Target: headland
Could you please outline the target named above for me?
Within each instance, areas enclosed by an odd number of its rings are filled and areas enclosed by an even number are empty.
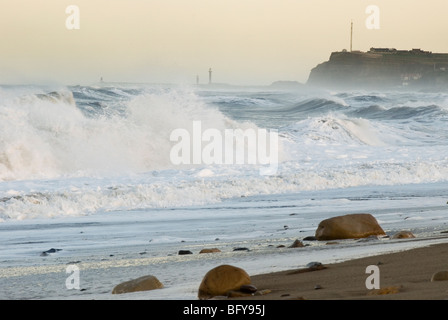
[[[448,90],[448,53],[434,53],[420,49],[404,50],[399,50],[392,48],[371,48],[368,52],[356,51],[343,51],[331,53],[329,60],[318,65],[312,69],[307,84],[320,87],[339,88],[393,89],[404,88],[431,90]]]

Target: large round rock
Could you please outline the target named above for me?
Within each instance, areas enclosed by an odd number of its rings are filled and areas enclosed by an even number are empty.
[[[362,214],[350,214],[331,218],[321,221],[316,230],[315,237],[319,240],[353,239],[365,238],[374,235],[385,235],[385,233],[374,217],[370,214],[360,213]]]
[[[198,293],[198,299],[207,299],[211,298],[215,296],[220,296],[227,295],[228,292],[234,290],[239,290],[243,285],[247,285],[251,284],[251,280],[249,275],[242,269],[234,266],[228,265],[221,265],[207,272],[202,281],[199,288]]]
[[[114,287],[112,294],[119,294],[140,291],[145,291],[150,290],[159,289],[164,287],[162,283],[155,277],[151,275],[148,275],[122,283]]]

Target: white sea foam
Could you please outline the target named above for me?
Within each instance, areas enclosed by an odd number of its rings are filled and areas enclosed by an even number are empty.
[[[50,94],[31,88],[17,92],[3,91],[0,101],[0,207],[0,220],[11,220],[87,215],[103,212],[154,208],[191,206],[218,203],[227,199],[264,194],[272,194],[373,185],[396,185],[448,181],[448,137],[444,117],[433,118],[433,113],[425,114],[430,125],[421,121],[421,115],[414,121],[406,109],[406,120],[381,119],[377,113],[373,119],[352,116],[353,112],[361,110],[371,101],[381,100],[388,105],[374,112],[386,112],[404,97],[350,94],[335,95],[328,100],[314,100],[307,94],[303,103],[297,103],[301,97],[289,93],[230,92],[227,100],[225,90],[216,95],[209,91],[202,92],[184,88],[134,87],[78,87],[72,88],[76,100],[67,89]],[[265,125],[273,118],[272,128],[278,129],[281,145],[281,155],[277,174],[267,177],[259,176],[260,165],[174,165],[169,156],[174,142],[170,141],[170,133],[177,128],[192,130],[194,121],[200,121],[204,129],[211,128],[221,131],[228,129],[260,128],[257,122],[261,117]],[[447,97],[424,94],[406,98],[421,99],[424,106],[429,101],[443,103]],[[281,125],[271,115],[283,118]],[[319,106],[317,115],[312,106]],[[236,120],[243,113],[245,120]]]
[[[172,144],[169,139],[171,131],[178,128],[191,129],[193,121],[200,120],[204,126],[221,130],[240,127],[255,127],[250,124],[237,123],[221,114],[217,109],[206,106],[197,96],[190,92],[169,91],[167,92],[141,94],[125,102],[125,116],[119,116],[114,114],[100,117],[88,117],[74,104],[73,97],[65,94],[55,98],[50,95],[31,95],[11,101],[4,101],[0,108],[0,181],[47,178],[54,178],[62,176],[84,176],[146,171],[173,167],[169,157]]]

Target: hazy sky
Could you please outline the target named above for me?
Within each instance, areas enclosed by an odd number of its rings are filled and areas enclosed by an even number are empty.
[[[448,52],[448,0],[205,0],[0,0],[0,83],[22,83],[55,81],[67,84],[91,84],[103,77],[105,81],[195,83],[197,74],[201,83],[208,82],[208,68],[213,68],[213,82],[237,84],[268,84],[277,80],[292,80],[306,82],[309,72],[315,65],[328,59],[331,52],[350,48],[350,21],[354,23],[353,49],[365,51],[372,47],[393,47],[401,49],[421,48],[435,52]],[[79,29],[68,30],[65,21],[72,16],[65,11],[70,4],[79,7]],[[379,29],[368,29],[365,24],[371,15],[365,11],[370,4],[379,8]]]

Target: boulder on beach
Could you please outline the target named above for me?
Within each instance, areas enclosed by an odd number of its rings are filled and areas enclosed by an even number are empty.
[[[223,296],[228,294],[228,292],[240,290],[243,285],[250,285],[251,281],[250,277],[245,270],[234,266],[228,265],[221,265],[215,268],[214,268],[207,272],[202,281],[199,287],[198,294],[198,299],[208,299],[217,296]]]
[[[374,217],[370,214],[364,213],[358,214],[350,214],[326,219],[320,222],[317,229],[316,228],[315,236],[317,240],[355,239],[364,238],[374,235],[385,235],[385,233]]]
[[[124,282],[114,287],[111,294],[119,294],[140,291],[145,291],[163,288],[163,285],[155,276],[149,275],[138,278],[125,282]]]

